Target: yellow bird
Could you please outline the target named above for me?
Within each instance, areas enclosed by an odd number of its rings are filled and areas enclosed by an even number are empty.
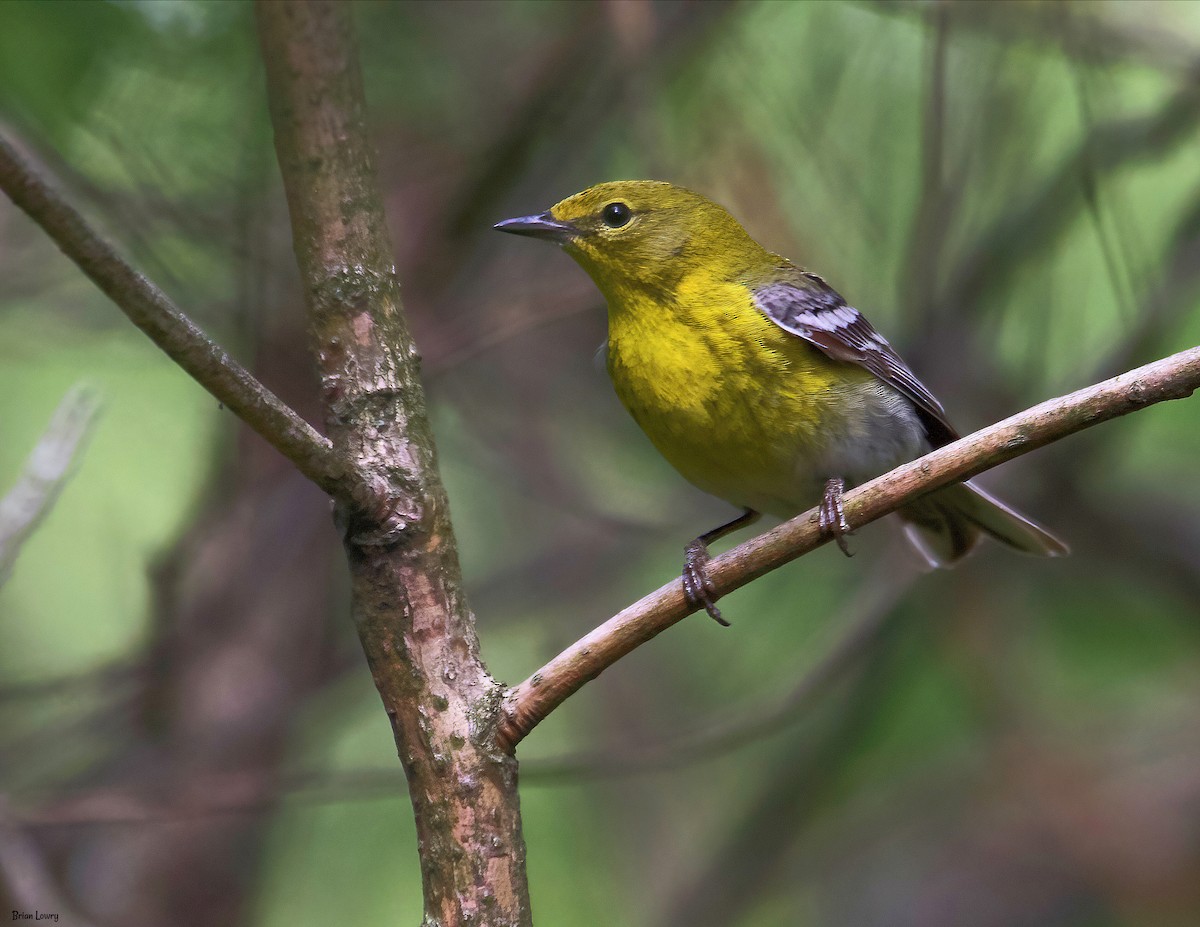
[[[688,602],[724,624],[706,568],[709,544],[766,513],[790,519],[820,500],[820,526],[848,553],[841,497],[846,486],[863,482],[959,437],[938,401],[869,322],[820,277],[759,246],[726,210],[698,194],[664,182],[625,181],[600,184],[559,202],[545,213],[501,221],[495,229],[555,241],[589,273],[607,301],[609,328],[607,366],[619,398],[662,455],[692,484],[745,510],[741,516],[696,538],[687,546],[683,580]],[[1047,556],[1066,555],[1068,547],[1048,531],[968,482],[947,487],[900,508],[909,540],[932,566],[949,565],[966,555],[984,533],[1020,551]]]

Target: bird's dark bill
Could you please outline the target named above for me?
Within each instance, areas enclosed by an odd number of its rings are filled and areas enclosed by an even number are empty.
[[[572,225],[556,220],[548,211],[540,214],[503,220],[493,226],[496,230],[559,242],[565,242],[577,235],[577,231]]]

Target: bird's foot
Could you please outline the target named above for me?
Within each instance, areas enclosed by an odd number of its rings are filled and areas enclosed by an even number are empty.
[[[685,563],[682,573],[682,579],[685,597],[689,607],[693,609],[703,608],[706,613],[720,625],[728,627],[730,623],[722,617],[721,611],[715,606],[718,595],[707,568],[710,559],[707,545],[698,537],[685,547]]]
[[[845,538],[853,534],[846,520],[843,506],[844,480],[840,478],[831,478],[826,483],[819,511],[819,526],[822,534],[832,537],[839,548],[847,557],[853,556]]]

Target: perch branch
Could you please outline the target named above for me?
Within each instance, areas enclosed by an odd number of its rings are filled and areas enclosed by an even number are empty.
[[[329,442],[216,344],[153,283],[131,267],[117,252],[75,209],[20,156],[9,141],[0,136],[0,188],[40,226],[58,246],[134,324],[204,388],[297,466],[304,475],[330,494],[338,490],[345,470],[335,457]]]
[[[843,507],[851,528],[858,528],[891,513],[907,501],[953,482],[963,480],[1070,434],[1162,401],[1187,397],[1200,386],[1200,347],[1195,347],[1059,398],[1049,400],[908,463],[846,494]],[[614,662],[695,611],[686,604],[681,582],[677,579],[630,606],[576,642],[505,695],[505,717],[499,733],[500,746],[510,750],[563,701]],[[820,532],[815,508],[713,559],[709,572],[718,593],[724,595],[822,545],[827,539]]]

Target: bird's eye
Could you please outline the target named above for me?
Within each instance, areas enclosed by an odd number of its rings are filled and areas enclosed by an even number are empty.
[[[627,224],[631,218],[631,212],[627,204],[620,202],[613,202],[604,207],[601,214],[603,222],[608,226],[612,228],[618,228]]]

